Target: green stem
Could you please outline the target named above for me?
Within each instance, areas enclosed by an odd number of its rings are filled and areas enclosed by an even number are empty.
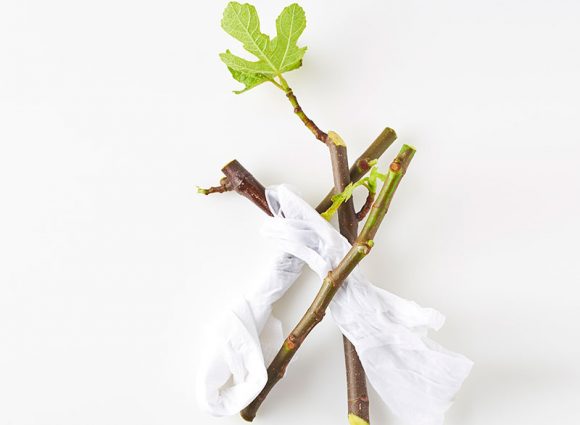
[[[280,74],[278,76],[282,90],[286,91],[290,90],[290,88],[287,82],[284,77]]]
[[[284,91],[285,91],[285,90],[284,86],[279,83],[274,79],[270,79],[269,81],[273,83],[276,87]]]
[[[303,110],[294,94],[292,88],[288,84],[286,80],[280,75],[278,77],[280,81],[279,87],[284,91],[287,97],[292,105],[294,109],[294,113],[298,116],[307,128],[313,133],[315,137],[323,143],[327,143],[327,134],[318,127],[306,114]]]
[[[285,341],[274,359],[268,368],[268,379],[266,385],[260,393],[241,413],[242,417],[249,421],[253,420],[259,407],[276,384],[283,376],[289,363],[305,339],[312,330],[322,319],[332,299],[346,278],[371,250],[374,244],[374,238],[388,210],[395,192],[415,152],[414,148],[404,145],[396,158],[391,164],[384,184],[371,210],[362,230],[351,248],[335,269],[331,270],[323,281],[322,286],[310,307]]]

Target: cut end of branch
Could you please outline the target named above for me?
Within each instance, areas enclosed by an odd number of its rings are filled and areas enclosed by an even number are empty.
[[[395,130],[387,126],[379,136],[378,138],[383,139],[389,140],[393,140],[394,141],[397,137]]]
[[[248,422],[252,422],[254,420],[255,416],[255,414],[247,414],[243,409],[240,413],[241,418]]]
[[[272,216],[265,195],[265,188],[251,173],[236,160],[232,160],[222,168],[228,187],[251,201],[260,208],[267,214]]]
[[[327,135],[328,137],[328,141],[332,142],[334,145],[339,146],[346,146],[346,144],[342,138],[339,134],[333,131],[328,131]]]
[[[364,174],[370,170],[372,166],[376,164],[377,159],[392,145],[397,138],[396,131],[389,127],[386,127],[355,163],[356,166],[354,170],[359,174],[353,174],[353,170],[351,170],[351,180],[357,180]]]
[[[402,147],[399,153],[393,162],[391,163],[390,170],[396,173],[400,172],[405,173],[412,159],[416,152],[415,147],[406,144],[402,146]]]
[[[349,414],[348,417],[349,425],[369,425],[369,422],[363,419],[358,416],[353,414]]]

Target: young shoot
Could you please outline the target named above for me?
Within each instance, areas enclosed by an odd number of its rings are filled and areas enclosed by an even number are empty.
[[[374,160],[368,163],[372,167],[369,176],[358,181],[347,185],[344,191],[333,196],[332,199],[332,204],[326,211],[321,214],[326,220],[330,220],[332,216],[336,213],[342,204],[350,199],[355,189],[361,186],[366,187],[370,196],[374,197],[377,190],[377,180],[385,181],[386,177],[386,174],[379,173],[377,165],[377,160]]]

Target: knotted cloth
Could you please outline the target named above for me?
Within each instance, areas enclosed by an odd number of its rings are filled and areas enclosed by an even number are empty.
[[[281,322],[272,315],[272,304],[281,298],[297,279],[305,263],[323,279],[331,269],[335,268],[351,246],[345,238],[307,203],[285,185],[267,187],[266,194],[269,207],[274,216],[268,218],[262,229],[263,235],[274,240],[281,251],[273,263],[266,277],[261,281],[242,299],[235,303],[212,329],[204,341],[197,383],[198,400],[203,409],[216,416],[232,415],[241,411],[260,393],[267,381],[267,367],[284,340]],[[445,349],[427,337],[428,329],[438,330],[444,323],[444,316],[434,309],[423,308],[414,302],[403,299],[371,284],[357,266],[334,297],[329,307],[333,319],[343,334],[354,344],[370,383],[393,413],[411,425],[440,425],[443,421],[444,413],[470,371],[473,363],[462,355]]]

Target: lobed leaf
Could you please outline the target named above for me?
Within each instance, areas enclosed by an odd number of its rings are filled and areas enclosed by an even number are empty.
[[[277,19],[276,24],[277,35],[272,41],[272,51],[270,57],[280,73],[286,72],[297,68],[301,66],[303,57],[307,49],[306,47],[299,48],[297,45],[297,40],[303,32],[306,26],[306,18],[304,10],[298,4],[294,3],[284,9]]]
[[[253,74],[235,70],[229,67],[228,68],[234,79],[240,82],[245,85],[245,89],[234,91],[235,94],[240,94],[267,81],[271,81],[268,77],[258,74]]]
[[[225,63],[235,79],[245,85],[245,89],[234,92],[239,94],[267,81],[273,81],[275,77],[300,67],[307,47],[298,47],[297,41],[307,25],[304,10],[296,3],[286,7],[278,17],[276,21],[276,37],[271,40],[269,36],[261,32],[259,17],[254,6],[249,4],[241,4],[237,2],[230,2],[225,9],[221,23],[223,29],[230,35],[242,43],[245,50],[255,56],[258,60],[252,61],[239,57],[228,50],[220,55],[220,59]]]

